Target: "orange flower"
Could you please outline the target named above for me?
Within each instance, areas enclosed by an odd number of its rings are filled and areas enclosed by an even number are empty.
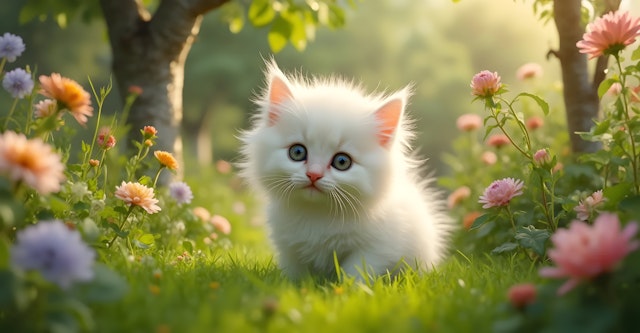
[[[152,214],[162,210],[158,205],[157,207],[158,200],[154,198],[154,192],[153,188],[150,188],[138,183],[126,182],[123,181],[121,185],[116,187],[115,197],[124,201],[129,205],[134,205],[139,206],[144,209],[147,213]]]
[[[15,182],[23,182],[37,191],[42,194],[46,194],[59,191],[61,182],[65,180],[64,171],[65,167],[61,161],[61,157],[55,152],[51,146],[45,143],[39,138],[28,140],[24,134],[17,134],[11,131],[8,131],[0,136],[0,174],[6,175],[10,179]]]
[[[157,135],[157,131],[155,127],[153,126],[144,126],[143,131],[143,133],[144,137],[148,139],[156,136]]]
[[[465,230],[469,230],[477,218],[481,216],[482,214],[481,212],[477,211],[472,211],[464,216],[463,219],[463,226]]]
[[[65,108],[69,110],[73,117],[82,125],[86,124],[88,117],[93,115],[93,108],[91,104],[90,94],[83,89],[82,86],[72,79],[66,78],[57,73],[52,73],[51,76],[45,76],[43,75],[39,77],[42,89],[40,90],[40,94],[56,100]]]
[[[453,208],[462,202],[466,199],[470,197],[471,193],[471,189],[467,186],[463,186],[458,188],[449,195],[447,199],[447,204],[449,209]]]
[[[171,153],[164,151],[155,151],[154,154],[156,158],[160,163],[163,166],[171,170],[175,170],[178,169],[178,163]]]

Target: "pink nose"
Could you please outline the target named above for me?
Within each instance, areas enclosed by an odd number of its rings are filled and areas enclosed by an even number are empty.
[[[315,172],[309,171],[308,170],[306,174],[309,179],[310,179],[312,183],[316,183],[315,182],[323,177],[323,174]]]

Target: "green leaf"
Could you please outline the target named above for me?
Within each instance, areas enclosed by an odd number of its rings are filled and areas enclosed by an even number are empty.
[[[146,249],[151,248],[154,244],[155,240],[154,235],[146,233],[148,234],[143,234],[135,239],[135,243],[137,247],[144,249]]]
[[[631,60],[636,61],[640,60],[640,48],[636,48],[633,52],[631,58]]]
[[[631,183],[624,182],[612,186],[606,187],[603,191],[603,196],[607,199],[606,206],[611,207],[615,209],[621,201],[631,193],[632,185]]]
[[[274,22],[268,34],[268,40],[271,50],[275,53],[280,52],[286,45],[289,38],[291,34],[292,28],[290,23],[286,20],[281,17],[277,17]]]
[[[182,247],[189,253],[193,253],[193,246],[192,242],[188,240],[184,240],[182,243]]]
[[[518,244],[510,242],[507,242],[495,248],[491,251],[494,254],[498,254],[507,252],[511,252],[518,248]]]
[[[614,83],[618,83],[619,82],[617,78],[607,78],[601,82],[598,88],[598,95],[601,99],[604,95],[610,88]]]
[[[339,28],[343,27],[346,21],[345,14],[344,10],[339,6],[334,4],[330,4],[329,6],[328,21],[327,23],[328,27],[336,29]]]
[[[253,0],[249,8],[248,12],[248,16],[253,25],[257,27],[261,27],[266,25],[272,22],[276,15],[276,13],[270,0]]]
[[[8,305],[12,303],[13,299],[13,291],[15,283],[15,277],[13,273],[9,270],[0,270],[0,305]]]
[[[549,106],[547,102],[543,99],[540,97],[536,95],[524,92],[519,94],[516,96],[516,100],[519,96],[528,97],[532,99],[536,102],[543,112],[545,116],[549,114]]]
[[[490,220],[490,218],[493,216],[490,214],[484,214],[475,219],[469,230],[474,230],[480,227]]]
[[[286,17],[287,20],[291,25],[292,30],[289,39],[291,43],[298,51],[302,51],[306,48],[307,44],[307,39],[305,23],[304,16],[299,12],[290,12]]]
[[[628,197],[620,201],[619,208],[622,211],[626,213],[630,216],[635,220],[640,219],[640,196],[634,196]]]
[[[537,254],[541,256],[544,255],[545,249],[545,243],[550,236],[549,231],[544,229],[537,229],[533,226],[529,226],[525,227],[521,227],[517,233],[516,232],[515,238],[524,248],[528,248],[533,250]]]

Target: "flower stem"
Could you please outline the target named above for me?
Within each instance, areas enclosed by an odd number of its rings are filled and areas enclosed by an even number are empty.
[[[18,99],[19,98],[15,98],[13,102],[12,106],[6,119],[5,120],[3,127],[3,130],[6,130],[8,126],[8,124],[14,112],[17,105]]]
[[[524,155],[527,159],[532,160],[532,159],[531,155],[519,147],[508,133],[504,127],[500,122],[495,111],[491,109],[492,113],[492,116],[496,122],[496,124],[505,135],[511,143],[520,153]]]
[[[122,222],[119,226],[119,230],[122,231],[122,229],[127,221],[128,218],[132,212],[135,206],[136,205],[131,205],[128,210]],[[107,248],[110,248],[118,237],[119,237],[119,235],[116,231],[116,233],[112,239],[107,243]]]
[[[516,230],[515,221],[509,205],[506,205],[507,214],[509,217],[514,233],[515,233]]]
[[[628,133],[630,139],[632,154],[631,159],[632,173],[634,181],[634,187],[636,195],[640,194],[640,185],[638,181],[637,168],[637,164],[638,156],[636,150],[636,146],[634,137],[634,133],[632,132],[631,123],[629,115],[629,108],[627,99],[625,94],[622,95],[623,114],[625,119],[625,123]],[[626,81],[626,77],[623,73],[621,62],[618,54],[614,54],[620,75],[620,83],[624,93]]]
[[[153,184],[154,189],[155,188],[161,172],[164,168],[164,166],[161,166],[156,174]]]

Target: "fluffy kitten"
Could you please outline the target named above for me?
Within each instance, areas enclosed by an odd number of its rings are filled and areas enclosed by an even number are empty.
[[[451,225],[436,194],[418,174],[417,163],[408,156],[410,134],[404,112],[409,93],[407,88],[389,96],[367,95],[352,85],[336,78],[305,80],[301,78],[287,78],[272,61],[267,70],[267,87],[256,101],[259,112],[253,120],[253,128],[242,135],[244,160],[241,173],[254,188],[261,190],[267,201],[267,223],[272,241],[276,248],[280,267],[293,280],[308,274],[335,277],[334,252],[342,269],[348,274],[360,277],[364,267],[368,274],[380,275],[401,266],[402,261],[417,268],[428,269],[442,261],[445,256]]]

